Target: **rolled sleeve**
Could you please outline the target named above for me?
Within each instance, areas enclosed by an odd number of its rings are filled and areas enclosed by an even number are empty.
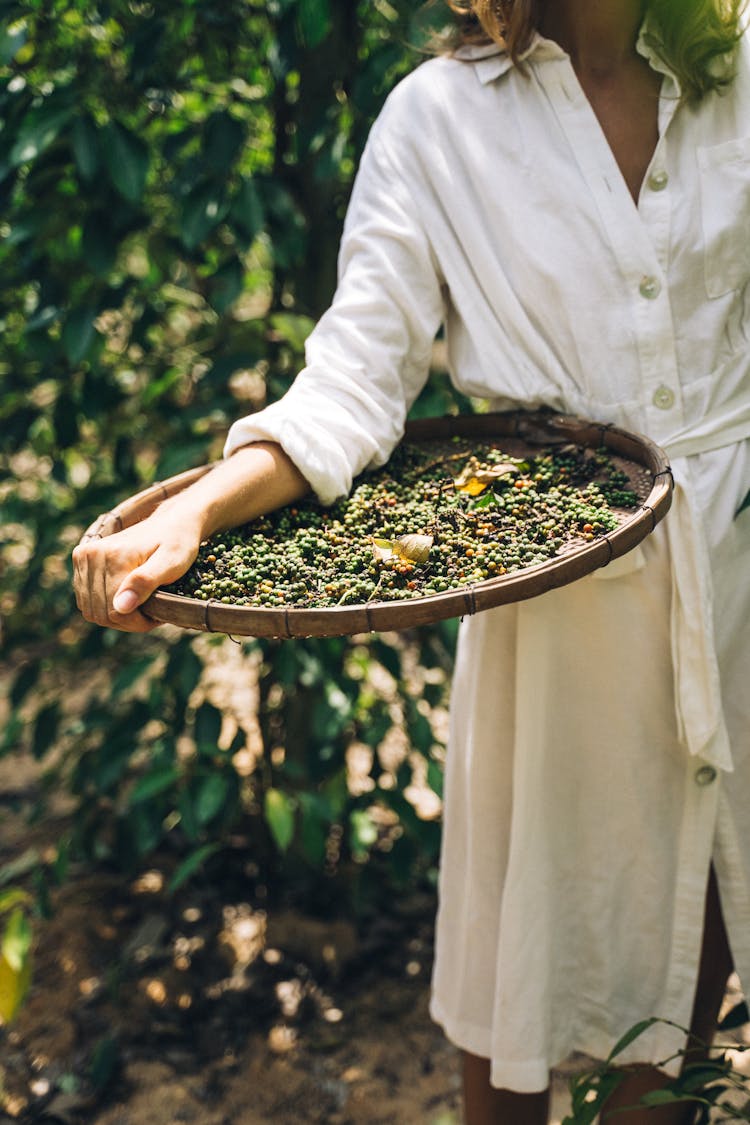
[[[321,501],[327,504],[350,490],[353,477],[367,467],[383,464],[402,435],[407,411],[426,381],[434,338],[443,316],[441,279],[427,233],[419,219],[418,183],[405,152],[403,168],[398,155],[386,151],[379,136],[383,125],[377,123],[363,155],[346,218],[339,256],[339,282],[331,308],[324,314],[306,343],[306,364],[282,399],[257,413],[240,419],[230,428],[224,451],[226,457],[245,444],[260,440],[277,441],[306,478]]]

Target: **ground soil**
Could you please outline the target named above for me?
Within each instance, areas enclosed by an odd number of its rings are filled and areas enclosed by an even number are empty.
[[[32,989],[12,1028],[0,1029],[0,1124],[46,1122],[62,1125],[298,1125],[457,1125],[460,1121],[460,1057],[428,1016],[434,905],[431,895],[413,893],[361,927],[346,920],[320,920],[293,908],[250,900],[234,880],[200,884],[171,897],[165,889],[169,858],[131,882],[115,874],[73,870],[54,897],[52,917],[35,922],[35,957]],[[36,775],[33,764],[13,757],[0,762],[0,867],[14,862],[19,880],[67,828],[69,814],[63,807],[38,825],[28,825],[25,796],[32,800]],[[577,1059],[555,1076],[552,1122],[559,1125],[568,1105],[567,1074],[583,1064]],[[738,1046],[749,1041],[746,1027],[736,1032]],[[735,1065],[747,1067],[746,1054],[737,1054]]]

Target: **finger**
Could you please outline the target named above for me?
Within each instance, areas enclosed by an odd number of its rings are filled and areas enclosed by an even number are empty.
[[[192,559],[187,557],[183,551],[177,552],[167,547],[160,546],[154,552],[142,565],[134,569],[123,581],[114,595],[113,607],[117,613],[129,614],[145,602],[150,595],[160,586],[176,580],[187,570]]]
[[[105,570],[104,575],[104,583],[105,601],[108,608],[107,624],[122,631],[137,633],[150,632],[158,623],[151,620],[141,613],[137,611],[124,614],[117,611],[113,608],[114,598],[110,603],[110,584],[107,579],[107,574]],[[117,588],[117,582],[114,587]]]
[[[73,568],[73,587],[77,607],[82,614],[84,611],[83,590],[86,584],[83,575],[83,564],[81,552],[76,548],[73,552],[72,556]]]

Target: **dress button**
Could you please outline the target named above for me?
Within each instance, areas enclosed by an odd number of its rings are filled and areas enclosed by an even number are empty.
[[[675,401],[675,393],[671,388],[665,385],[660,385],[655,391],[652,399],[654,406],[660,409],[665,410],[671,409],[674,405]]]
[[[663,170],[652,172],[648,180],[648,187],[653,191],[658,192],[664,190],[668,183],[669,179],[667,172]]]
[[[639,287],[639,292],[644,298],[651,299],[655,299],[659,294],[661,290],[661,286],[659,280],[652,276],[644,276],[641,280]]]
[[[716,769],[714,767],[706,765],[698,769],[695,774],[695,781],[698,786],[708,786],[716,779],[717,773]]]

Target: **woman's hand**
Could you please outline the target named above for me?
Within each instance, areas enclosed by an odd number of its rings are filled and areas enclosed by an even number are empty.
[[[167,499],[146,519],[104,539],[86,539],[73,550],[74,586],[78,607],[85,618],[93,623],[133,632],[147,632],[157,625],[138,609],[154,590],[181,577],[195,560],[201,542],[217,531],[239,525],[303,497],[310,486],[278,444],[271,442],[256,442],[238,450],[183,491]]]
[[[78,608],[86,619],[97,624],[132,632],[146,632],[158,625],[137,609],[157,588],[175,580],[186,572],[196,557],[201,540],[200,523],[188,523],[183,514],[158,510],[143,521],[102,539],[89,539],[78,545],[73,552],[74,586]]]

